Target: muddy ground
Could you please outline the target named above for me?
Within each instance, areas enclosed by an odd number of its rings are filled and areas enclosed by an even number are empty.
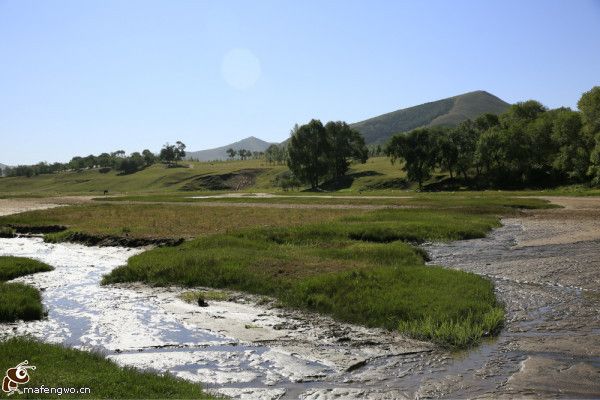
[[[6,239],[3,252],[39,257],[57,265],[56,271],[20,278],[44,289],[44,303],[50,306],[48,321],[0,327],[3,334],[27,333],[75,346],[99,349],[120,364],[171,372],[185,379],[201,382],[215,392],[240,398],[293,398],[316,399],[341,398],[548,398],[563,397],[600,398],[600,198],[551,198],[564,209],[526,211],[517,218],[503,219],[503,226],[484,239],[423,245],[432,257],[432,263],[474,272],[494,280],[498,296],[507,306],[506,327],[499,336],[470,351],[450,353],[396,334],[339,323],[325,317],[280,309],[261,298],[234,293],[231,301],[213,302],[202,308],[182,302],[176,297],[181,288],[150,288],[138,285],[98,287],[100,275],[115,267],[131,250],[89,248],[71,244],[49,245],[30,239]],[[130,324],[115,324],[115,314]]]
[[[521,218],[504,219],[502,228],[496,230],[485,239],[455,242],[450,245],[431,245],[427,249],[433,257],[432,262],[488,276],[495,282],[499,298],[506,303],[507,323],[499,338],[489,346],[490,351],[480,368],[459,378],[451,377],[439,393],[448,396],[470,397],[475,394],[485,397],[571,397],[600,398],[600,198],[549,198],[555,203],[566,208],[525,212]],[[499,376],[498,387],[480,392],[476,389],[495,376]]]

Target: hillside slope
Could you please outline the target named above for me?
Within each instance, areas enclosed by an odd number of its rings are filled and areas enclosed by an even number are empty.
[[[375,144],[384,143],[393,135],[400,132],[405,132],[423,126],[454,126],[467,119],[473,119],[484,113],[491,113],[498,114],[504,112],[510,105],[497,97],[485,91],[475,91],[460,95],[399,110],[351,124],[353,128],[357,129],[364,137],[367,144]]]
[[[261,152],[266,150],[272,143],[267,142],[253,136],[252,136],[237,142],[217,148],[188,152],[186,158],[201,161],[224,160],[228,158],[226,151],[230,148],[236,150],[245,149],[253,152],[256,151]]]

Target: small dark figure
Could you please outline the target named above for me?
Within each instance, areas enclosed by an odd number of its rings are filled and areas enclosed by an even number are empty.
[[[203,307],[207,307],[208,305],[208,303],[201,297],[199,297],[198,300],[198,306]]]
[[[108,194],[108,190],[104,190],[104,195],[107,195]]]

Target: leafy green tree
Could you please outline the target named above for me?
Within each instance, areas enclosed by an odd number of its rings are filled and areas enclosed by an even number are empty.
[[[364,139],[359,132],[351,128],[347,123],[340,121],[335,122],[331,121],[324,126],[329,143],[328,150],[329,166],[331,177],[338,178],[344,176],[348,170],[350,162],[349,160],[354,160],[365,164],[368,157],[368,150],[365,144]]]
[[[177,140],[174,151],[175,153],[175,162],[180,161],[184,159],[186,155],[185,148],[186,150],[186,145],[182,142]]]
[[[559,109],[556,113],[553,123],[552,130],[552,140],[557,147],[557,151],[552,163],[553,167],[560,173],[566,175],[569,179],[577,181],[584,181],[590,164],[590,150],[591,140],[583,134],[582,127],[581,114],[568,109]]]
[[[251,155],[251,152],[250,152],[245,149],[239,149],[238,152],[237,152],[241,160],[246,160],[249,155]]]
[[[70,160],[69,165],[70,168],[75,170],[82,169],[86,166],[85,165],[83,158],[79,156],[75,156]]]
[[[267,162],[270,164],[278,162],[280,158],[280,153],[281,151],[279,146],[275,144],[271,144],[266,150],[264,155]]]
[[[308,124],[300,126],[292,135],[288,149],[289,154],[288,161],[288,166],[295,177],[301,181],[309,184],[312,189],[316,189],[321,181],[329,171],[329,165],[330,143],[329,143],[326,130],[321,121],[313,119]]]
[[[237,153],[233,148],[230,148],[226,150],[227,155],[228,153],[228,158],[232,160],[236,157]]]
[[[156,158],[157,158],[154,153],[147,149],[144,149],[142,152],[142,156],[144,160],[145,165],[148,166],[152,165],[156,162]]]
[[[588,174],[591,178],[594,185],[600,186],[600,86],[596,86],[589,91],[584,93],[578,102],[578,107],[581,112],[581,116],[583,125],[583,132],[589,141],[594,143],[590,156],[590,164]]]
[[[455,166],[457,173],[461,173],[465,181],[468,180],[468,175],[470,170],[475,167],[475,154],[478,140],[480,135],[480,131],[477,126],[477,123],[470,120],[467,120],[458,125],[458,126],[450,131],[449,136],[451,141],[456,149],[456,157]],[[489,129],[487,123],[484,130]]]
[[[475,156],[478,163],[482,165],[488,175],[496,175],[506,168],[507,160],[506,147],[506,136],[503,131],[498,125],[483,132],[479,138],[477,143]]]
[[[405,134],[398,134],[392,137],[386,147],[385,151],[393,164],[399,160],[404,161],[403,170],[406,171],[408,179],[413,182],[417,181],[420,189],[422,189],[424,180],[429,179],[439,156],[435,136],[430,128],[419,128]]]
[[[470,122],[471,126],[468,128],[477,130],[480,134],[485,131],[491,128],[500,124],[500,121],[498,115],[489,113],[484,113],[486,114],[481,115],[474,120],[476,121]]]
[[[434,137],[435,145],[437,148],[437,161],[441,169],[449,172],[451,180],[454,177],[454,173],[457,167],[458,159],[458,144],[454,141],[455,137],[450,134],[451,133],[450,129],[437,127],[438,128],[430,128]]]
[[[113,164],[112,156],[110,154],[106,153],[102,153],[97,157],[97,161],[99,166],[104,168],[111,167]]]
[[[175,161],[176,157],[175,150],[175,146],[168,143],[163,146],[163,147],[160,152],[159,156],[160,160],[168,165],[172,165]]]

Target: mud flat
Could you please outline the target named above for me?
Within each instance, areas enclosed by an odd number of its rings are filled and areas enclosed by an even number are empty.
[[[0,216],[8,215],[28,211],[40,210],[74,204],[79,204],[91,201],[92,197],[90,196],[63,196],[61,197],[33,198],[12,198],[0,199]]]
[[[450,383],[440,395],[452,397],[470,396],[491,377],[500,382],[495,389],[477,394],[486,397],[567,397],[596,398],[600,396],[600,198],[551,198],[555,203],[563,205],[564,209],[545,210],[525,213],[523,218],[502,220],[503,226],[484,239],[456,242],[446,245],[431,245],[427,247],[434,263],[469,271],[490,277],[494,281],[499,298],[505,302],[507,310],[507,322],[505,328],[495,343],[487,345],[490,353],[474,374],[459,377]]]

